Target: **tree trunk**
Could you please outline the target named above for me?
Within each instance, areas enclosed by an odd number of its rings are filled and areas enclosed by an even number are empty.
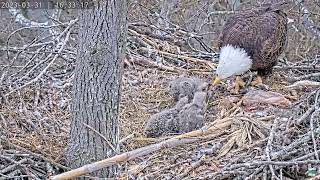
[[[237,8],[239,8],[241,4],[241,0],[228,0],[228,3],[231,8],[231,10],[235,11],[239,9]]]
[[[123,59],[125,54],[125,50],[127,31],[127,21],[126,23],[127,7],[127,0],[105,0],[103,1],[96,1],[93,8],[79,11],[79,43],[77,57],[77,63],[74,78],[73,99],[71,111],[71,120],[70,141],[66,149],[65,155],[68,165],[72,168],[76,168],[92,162],[113,156],[119,152],[119,148],[118,144],[119,138],[119,125],[118,121],[119,107],[121,88],[121,78],[123,71]],[[117,167],[115,166],[99,171],[92,175],[103,177],[115,177],[117,172]]]

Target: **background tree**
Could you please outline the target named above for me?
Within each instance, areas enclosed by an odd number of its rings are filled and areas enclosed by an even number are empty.
[[[119,125],[118,121],[120,94],[121,90],[121,78],[123,71],[123,61],[125,50],[127,27],[126,18],[127,12],[126,7],[126,0],[108,0],[104,1],[96,1],[92,9],[81,10],[79,13],[79,39],[76,68],[74,80],[72,111],[71,134],[70,141],[66,151],[66,155],[67,161],[70,167],[75,168],[99,160],[112,156],[119,151],[118,141],[119,139]],[[116,172],[116,167],[112,167],[98,172],[94,175],[105,177],[114,177]]]

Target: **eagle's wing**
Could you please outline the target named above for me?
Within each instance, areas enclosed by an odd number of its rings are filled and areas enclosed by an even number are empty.
[[[259,60],[253,64],[253,69],[264,69],[273,67],[276,63],[279,56],[284,50],[286,46],[287,38],[287,19],[285,15],[282,11],[268,11],[257,19],[258,30],[259,34],[257,37],[255,53],[254,53],[252,58]]]
[[[245,12],[240,12],[227,19],[227,20],[219,37],[218,46],[220,48],[229,44],[235,46],[240,47],[245,49],[248,54],[248,55],[252,56],[255,45],[255,41],[258,27],[253,23],[258,15],[256,11],[243,11]]]

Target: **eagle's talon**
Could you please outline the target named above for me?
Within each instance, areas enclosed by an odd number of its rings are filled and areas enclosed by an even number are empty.
[[[246,84],[241,78],[240,76],[236,76],[235,87],[235,88],[233,93],[235,94],[239,94],[241,87],[244,87]]]
[[[262,84],[263,84],[262,77],[258,75],[256,79],[257,80],[252,81],[251,84],[253,86],[258,86]]]

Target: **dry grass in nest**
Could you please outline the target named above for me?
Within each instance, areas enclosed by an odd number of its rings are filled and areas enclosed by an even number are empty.
[[[227,118],[224,120],[219,120],[222,122],[232,120],[232,126],[230,130],[226,130],[225,135],[219,136],[221,137],[210,138],[210,134],[202,137],[194,137],[201,139],[198,142],[169,149],[165,149],[136,160],[131,161],[132,166],[130,166],[128,174],[138,178],[148,178],[146,179],[161,178],[194,178],[204,176],[208,173],[216,172],[219,171],[223,161],[228,161],[233,158],[245,154],[249,147],[263,140],[267,135],[269,129],[269,125],[260,126],[261,122],[258,120],[241,115]]]
[[[135,134],[138,138],[139,137],[143,136],[143,129],[147,121],[151,115],[158,112],[163,109],[173,106],[173,98],[169,95],[167,87],[162,83],[171,80],[165,74],[161,74],[158,70],[154,70],[149,73],[144,78],[131,80],[125,76],[124,77],[123,90],[121,100],[120,125],[121,123],[120,133],[121,131],[121,137],[125,137],[131,134]],[[126,148],[127,149],[131,149],[139,147],[144,144],[144,141],[136,141],[131,144],[130,142]],[[132,75],[140,72],[136,70],[131,70],[127,73]],[[133,81],[141,81],[133,86],[131,83]]]
[[[38,132],[31,132],[33,133],[28,133],[24,134],[24,137],[10,138],[8,139],[10,142],[30,150],[33,152],[41,154],[48,158],[53,159],[58,162],[61,160],[63,154],[63,150],[66,144],[67,137],[66,136],[60,137],[54,136],[56,135],[45,134],[41,134]]]
[[[16,95],[10,96],[5,106],[1,107],[0,111],[2,120],[0,124],[4,133],[2,138],[6,137],[8,141],[19,146],[27,149],[33,152],[41,154],[49,158],[60,160],[62,154],[67,142],[69,125],[69,115],[68,106],[60,107],[58,102],[63,98],[59,92],[53,90],[48,93],[47,88],[43,88],[40,94],[37,95],[36,91],[33,89],[25,89]],[[47,99],[50,95],[51,103]]]

